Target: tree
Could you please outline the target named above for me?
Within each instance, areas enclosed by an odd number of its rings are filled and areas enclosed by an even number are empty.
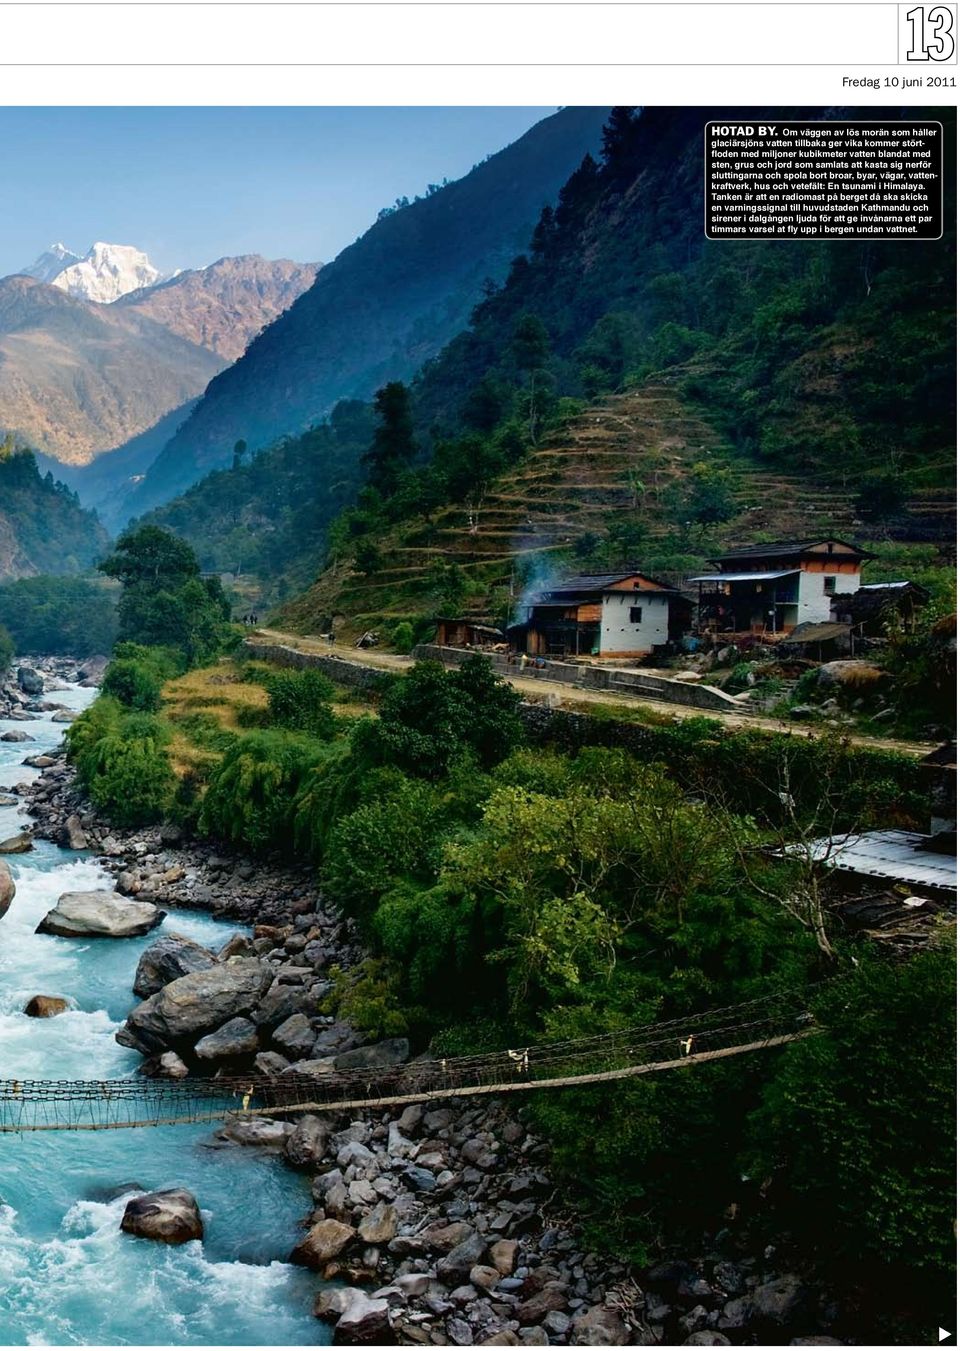
[[[954,1272],[956,967],[953,946],[946,934],[938,945],[904,963],[887,962],[870,951],[861,951],[854,971],[826,985],[811,1006],[820,1032],[784,1050],[752,1121],[753,1172],[774,1178],[770,1195],[793,1234],[835,1271],[844,1262],[859,1285],[874,1277],[875,1290],[865,1307],[887,1292],[894,1307],[912,1308],[920,1322],[931,1302],[954,1297]],[[890,1343],[864,1329],[864,1341]],[[903,1334],[892,1339],[906,1344],[922,1338]],[[914,1289],[895,1288],[909,1280]]]
[[[218,577],[202,579],[195,554],[190,546],[168,531],[148,524],[124,532],[113,553],[99,564],[100,571],[121,581],[119,638],[149,645],[176,647],[190,665],[217,655],[226,640],[229,605]]]
[[[393,381],[382,387],[375,395],[374,404],[379,420],[371,447],[362,458],[368,468],[369,480],[386,498],[395,490],[402,470],[411,464],[417,454],[408,389],[401,381]]]
[[[15,654],[15,648],[13,640],[8,632],[4,627],[0,626],[0,675],[4,674],[10,665]]]
[[[232,467],[234,471],[238,470],[241,466],[248,449],[247,442],[243,439],[238,439],[235,443],[233,449],[233,456]]]

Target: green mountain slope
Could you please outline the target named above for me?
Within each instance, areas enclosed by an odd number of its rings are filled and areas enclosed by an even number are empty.
[[[108,536],[94,514],[82,509],[75,494],[48,474],[41,478],[34,455],[29,450],[15,450],[9,441],[0,445],[0,581],[38,574],[76,574],[90,569],[107,548]]]
[[[369,397],[384,379],[408,377],[464,326],[488,279],[502,280],[515,253],[524,246],[541,207],[551,200],[586,151],[596,148],[606,109],[570,108],[548,117],[511,145],[477,166],[468,175],[397,211],[386,213],[356,242],[320,271],[316,283],[254,341],[240,360],[211,383],[188,421],[165,448],[135,496],[133,510],[140,513],[177,494],[210,470],[228,464],[234,442],[243,437],[256,450],[285,434],[296,434],[323,418],[341,398]]]

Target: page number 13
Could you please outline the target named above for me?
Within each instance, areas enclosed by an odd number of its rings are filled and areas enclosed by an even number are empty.
[[[906,57],[908,61],[939,62],[949,61],[955,54],[954,15],[952,9],[945,5],[917,5],[907,11],[905,17],[909,32],[909,36]]]

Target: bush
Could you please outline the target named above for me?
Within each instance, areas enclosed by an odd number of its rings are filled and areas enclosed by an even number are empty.
[[[306,669],[279,672],[270,676],[267,682],[270,718],[274,724],[287,730],[305,733],[324,741],[331,740],[336,728],[336,719],[330,705],[335,692],[334,684],[318,670]]]
[[[857,969],[826,987],[813,1006],[821,1033],[786,1049],[752,1119],[754,1168],[760,1177],[774,1171],[780,1208],[791,1228],[828,1262],[846,1262],[860,1277],[870,1265],[929,1278],[945,1298],[953,1288],[952,1268],[954,1253],[956,975],[954,953],[945,945],[902,964],[888,964],[872,953],[862,953]]]
[[[162,820],[171,805],[175,787],[175,778],[165,751],[170,734],[160,720],[147,712],[126,713],[116,699],[108,695],[99,697],[67,730],[69,759],[76,765],[78,776],[96,806],[116,825],[130,828]]]
[[[438,662],[419,662],[402,679],[392,683],[383,699],[376,733],[384,758],[408,772],[421,777],[441,777],[463,755],[472,755],[486,768],[505,758],[524,739],[517,711],[521,696],[506,682],[495,674],[488,660],[477,653],[466,660],[457,670],[449,672]]]
[[[260,731],[236,739],[212,774],[199,816],[199,827],[204,832],[260,852],[293,844],[294,802],[309,774],[321,761],[324,751],[316,742],[300,735],[277,731]]]
[[[15,648],[13,640],[9,633],[4,627],[0,626],[0,675],[6,672],[14,657],[15,653]]]
[[[409,654],[414,645],[414,632],[412,624],[408,621],[402,621],[394,627],[392,638],[392,645],[395,651],[403,655]]]
[[[104,694],[115,698],[126,707],[145,712],[155,712],[160,708],[162,696],[162,682],[155,669],[149,665],[131,658],[119,658],[112,661],[105,672],[101,688]]]

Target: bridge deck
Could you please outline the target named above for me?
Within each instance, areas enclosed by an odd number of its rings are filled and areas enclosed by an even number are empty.
[[[773,997],[664,1023],[623,1029],[607,1034],[474,1056],[416,1061],[390,1069],[364,1069],[310,1077],[289,1072],[276,1076],[224,1076],[175,1080],[138,1078],[100,1081],[0,1080],[0,1133],[66,1130],[93,1131],[220,1121],[223,1117],[277,1116],[377,1109],[433,1100],[593,1085],[699,1065],[789,1044],[818,1030],[798,1000]]]

